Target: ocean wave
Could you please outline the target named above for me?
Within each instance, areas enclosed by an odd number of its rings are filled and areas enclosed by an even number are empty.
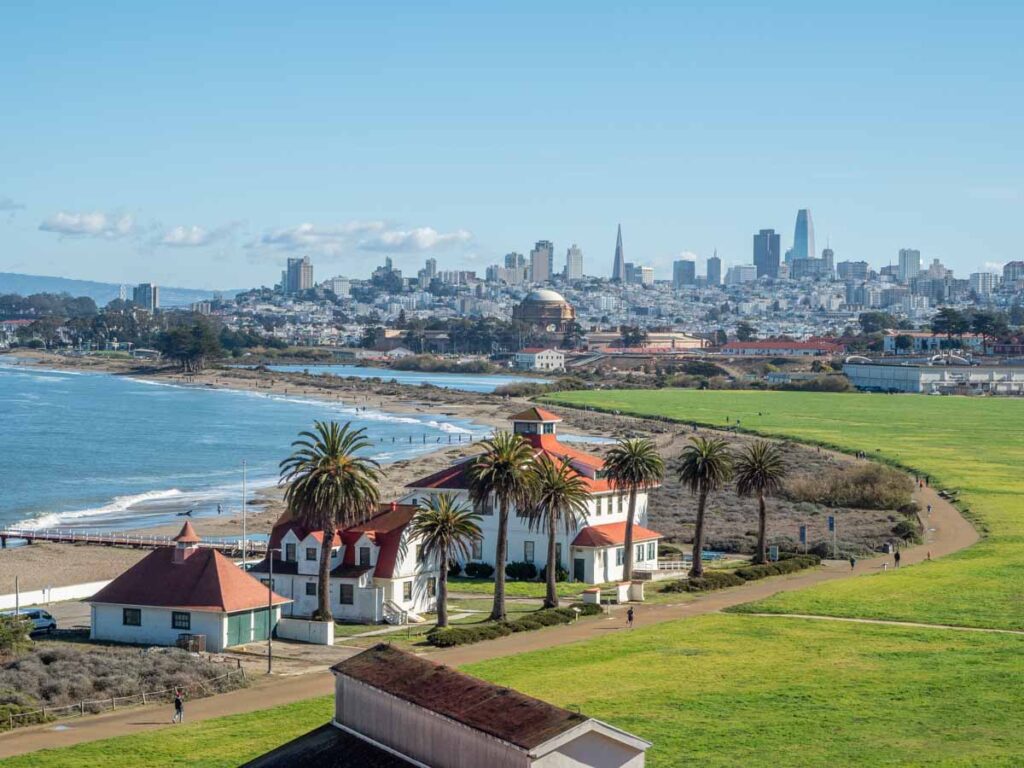
[[[111,502],[103,506],[74,511],[45,513],[41,515],[18,522],[15,527],[33,529],[56,527],[63,523],[68,523],[86,518],[97,517],[125,512],[133,506],[145,502],[178,497],[183,495],[179,489],[168,489],[166,490],[150,491],[138,494],[115,497]]]

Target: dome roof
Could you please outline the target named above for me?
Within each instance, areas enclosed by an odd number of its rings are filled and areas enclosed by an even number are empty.
[[[524,301],[529,302],[550,302],[567,303],[562,295],[555,291],[548,289],[537,289],[528,294]]]

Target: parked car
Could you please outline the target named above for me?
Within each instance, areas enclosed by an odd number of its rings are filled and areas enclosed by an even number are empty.
[[[26,608],[16,612],[12,610],[4,611],[0,615],[11,617],[18,615],[23,617],[32,623],[31,634],[46,632],[51,634],[57,627],[57,623],[54,617],[46,610],[33,608]]]

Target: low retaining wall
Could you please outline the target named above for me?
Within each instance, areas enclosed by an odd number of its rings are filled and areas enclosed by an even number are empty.
[[[311,644],[328,645],[334,645],[334,623],[282,617],[276,625],[276,633],[279,638],[290,639]]]
[[[111,582],[109,581],[98,581],[87,583],[58,587],[53,587],[36,590],[21,591],[18,595],[12,594],[0,595],[0,610],[14,609],[18,605],[23,608],[28,606],[41,605],[69,600],[82,599],[90,597]]]

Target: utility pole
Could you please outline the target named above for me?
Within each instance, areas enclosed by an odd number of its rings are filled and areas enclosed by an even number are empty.
[[[267,647],[268,651],[267,668],[267,675],[271,674],[272,670],[272,645],[274,608],[273,603],[273,556],[275,552],[280,552],[281,550],[276,548],[272,549],[268,548],[267,553],[267,559],[269,568],[268,591],[268,630]]]
[[[242,567],[243,571],[247,570],[247,537],[246,480],[247,468],[246,461],[244,458],[242,461]]]

